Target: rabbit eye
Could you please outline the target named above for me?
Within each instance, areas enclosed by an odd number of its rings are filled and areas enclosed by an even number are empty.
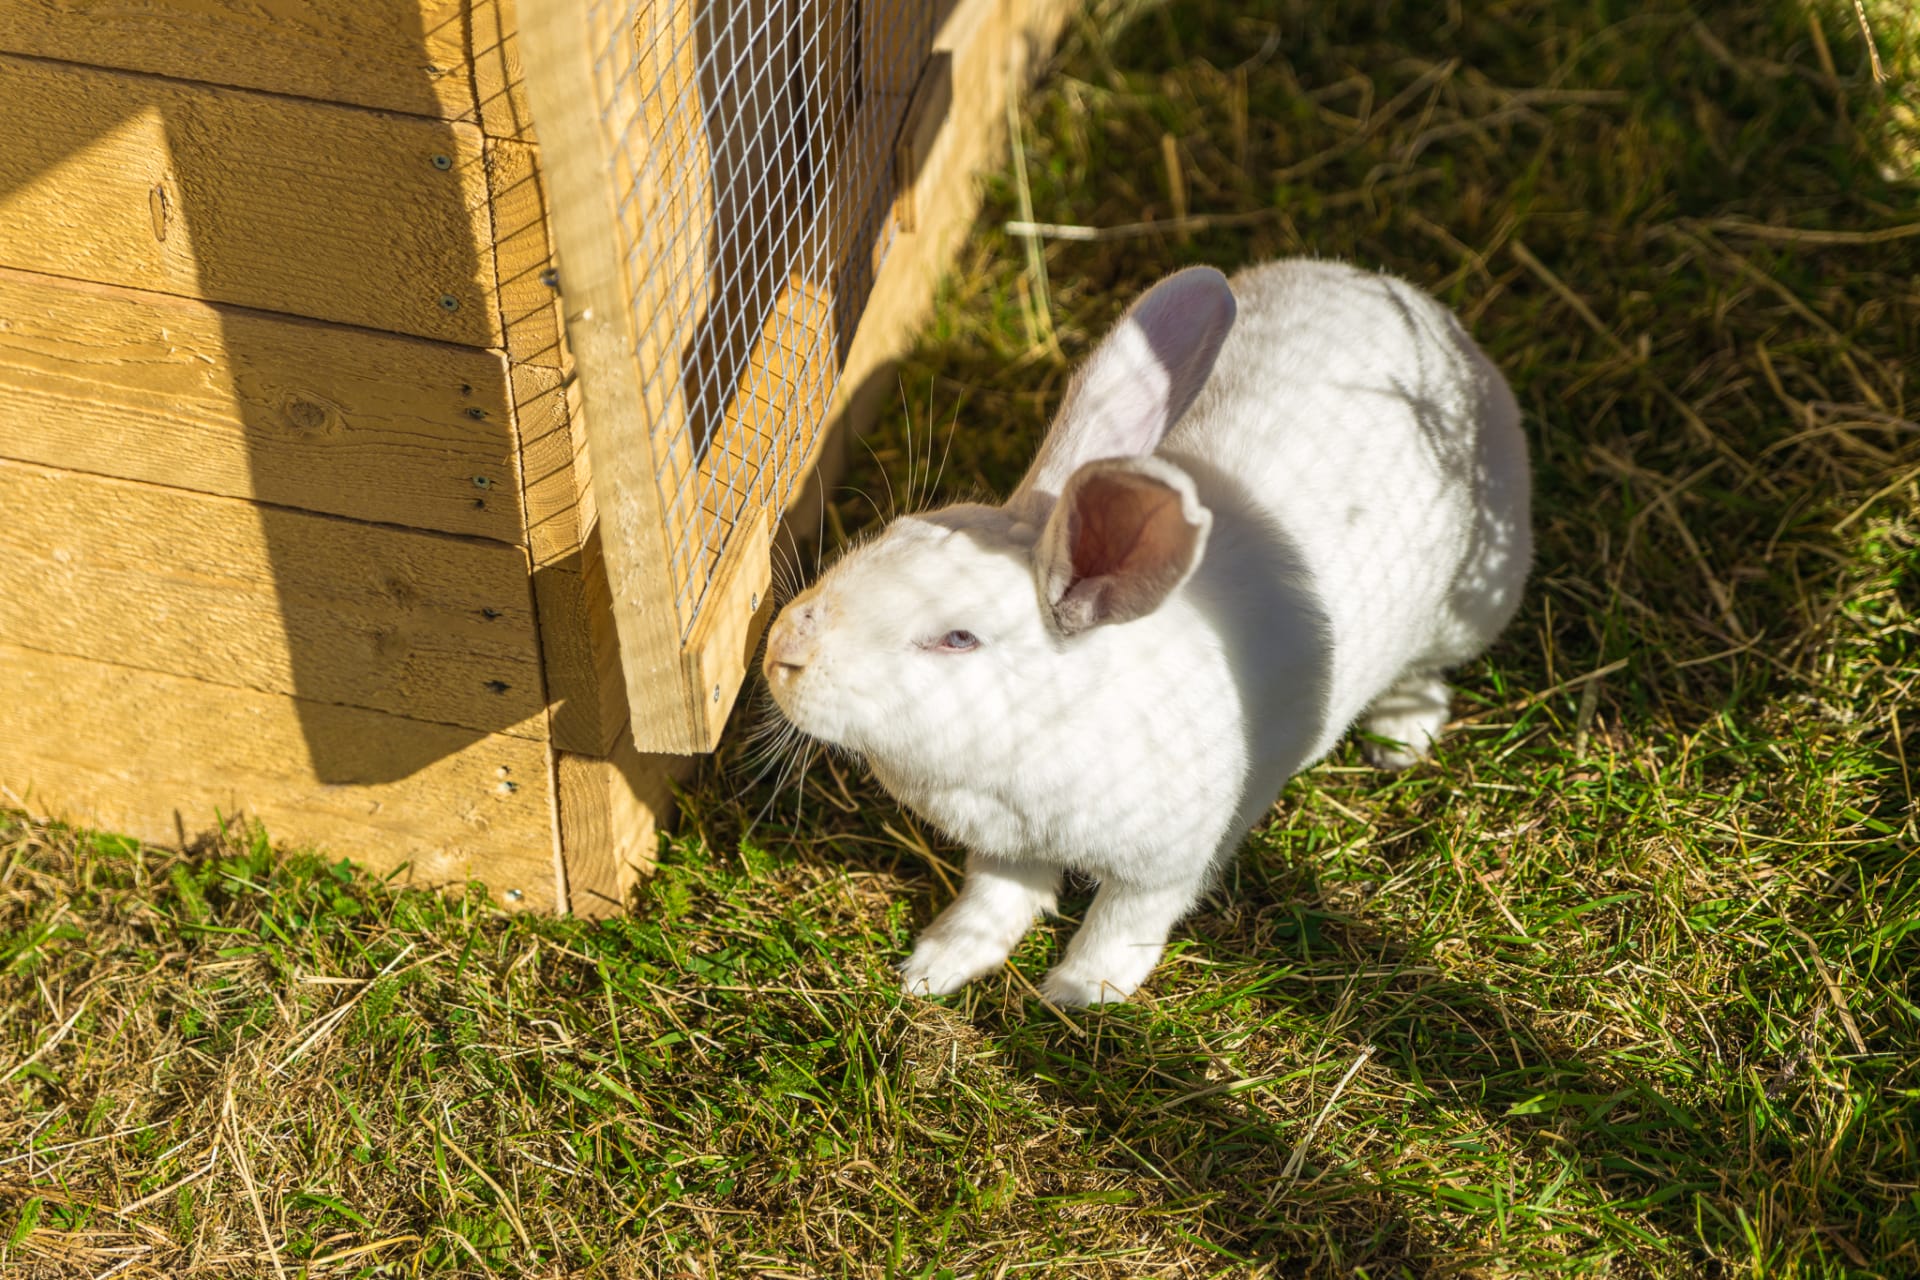
[[[979,643],[978,638],[970,632],[963,630],[954,630],[945,634],[933,647],[941,652],[966,652],[977,648]]]

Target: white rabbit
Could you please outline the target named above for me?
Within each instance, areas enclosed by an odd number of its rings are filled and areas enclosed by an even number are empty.
[[[788,604],[770,628],[763,666],[777,707],[801,731],[863,757],[889,793],[969,848],[965,885],[901,967],[909,991],[945,994],[998,967],[1056,895],[1066,868],[1097,879],[1097,895],[1043,993],[1063,1005],[1125,999],[1155,967],[1172,926],[1193,907],[1292,774],[1323,756],[1354,721],[1404,746],[1372,753],[1378,766],[1402,768],[1426,753],[1449,717],[1443,670],[1478,655],[1514,613],[1530,559],[1527,449],[1510,388],[1449,312],[1408,283],[1329,262],[1290,259],[1225,277],[1211,268],[1184,269],[1141,296],[1077,375],[1031,470],[1005,506],[966,504],[897,519]]]

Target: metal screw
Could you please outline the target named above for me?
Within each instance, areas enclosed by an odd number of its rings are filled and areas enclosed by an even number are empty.
[[[460,303],[457,298],[449,294],[443,294],[438,302],[443,311],[452,312],[459,310]]]
[[[516,889],[509,889],[504,896],[510,902],[518,902],[522,900],[524,896],[523,891]]]
[[[464,411],[466,416],[473,420],[481,420],[485,418],[486,414],[485,410],[478,407],[470,407]]]
[[[750,595],[750,611],[757,611],[760,601],[757,592]]]
[[[559,278],[557,270],[553,268],[547,268],[540,273],[539,279],[542,284],[550,288],[558,288]]]
[[[713,690],[712,700],[716,705],[720,702],[722,695],[720,686],[716,685]]]
[[[484,489],[489,488],[492,482],[489,477],[482,475],[477,475],[472,478],[472,483],[477,487]]]
[[[437,170],[444,171],[450,170],[453,163],[451,157],[443,153],[436,153],[431,158],[431,163]]]

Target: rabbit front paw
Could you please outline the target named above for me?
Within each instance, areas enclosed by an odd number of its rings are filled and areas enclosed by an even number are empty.
[[[977,855],[969,857],[967,878],[961,895],[922,932],[910,957],[898,966],[905,992],[927,996],[948,994],[1001,966],[1030,927],[1037,913],[1054,908],[1059,872],[1056,868],[996,860]]]
[[[990,972],[1005,961],[1010,949],[995,938],[980,934],[955,931],[944,935],[930,934],[921,938],[908,958],[897,966],[905,993],[921,996],[935,996],[953,993],[975,978]]]
[[[1122,1002],[1134,993],[1154,970],[1163,952],[1170,929],[1199,896],[1200,882],[1184,881],[1146,889],[1114,883],[1103,884],[1060,963],[1044,978],[1041,990],[1046,999],[1058,1005],[1080,1006]]]
[[[1063,961],[1045,976],[1040,990],[1047,1000],[1061,1006],[1085,1006],[1123,1002],[1139,988],[1156,966],[1162,949],[1159,945],[1119,945],[1107,947],[1081,944],[1071,949]]]
[[[1065,1007],[1077,1007],[1124,1002],[1140,984],[1138,978],[1121,986],[1121,980],[1109,977],[1104,978],[1069,964],[1064,964],[1048,972],[1043,980],[1040,989],[1042,996],[1053,1004]]]

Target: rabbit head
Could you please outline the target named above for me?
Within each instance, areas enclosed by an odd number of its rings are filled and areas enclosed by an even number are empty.
[[[1075,377],[1040,452],[1014,495],[1002,506],[963,504],[894,520],[874,539],[850,551],[782,611],[769,630],[763,667],[775,705],[802,732],[865,757],[889,789],[923,791],[947,779],[980,778],[984,760],[1001,759],[1014,768],[1034,742],[1019,726],[1091,713],[1125,662],[1115,636],[1159,611],[1190,575],[1205,551],[1212,519],[1187,472],[1153,453],[1202,388],[1236,315],[1226,278],[1211,268],[1192,268],[1164,280],[1138,300]]]

